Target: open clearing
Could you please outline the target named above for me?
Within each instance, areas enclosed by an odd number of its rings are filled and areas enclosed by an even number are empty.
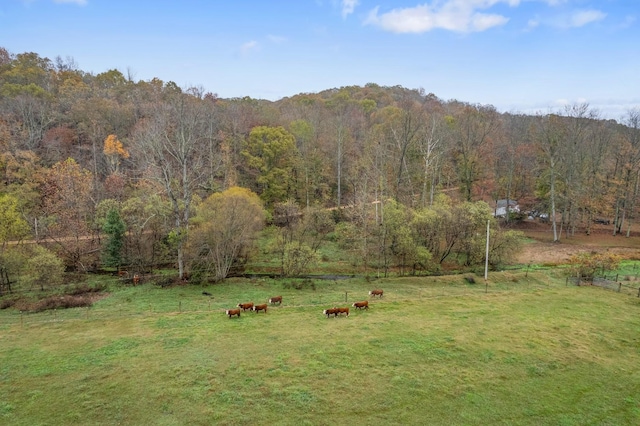
[[[234,280],[207,288],[213,298],[202,296],[202,287],[188,286],[163,289],[151,285],[118,289],[91,308],[21,316],[14,312],[0,311],[0,422],[15,425],[60,424],[136,425],[231,424],[325,425],[334,424],[512,424],[529,425],[640,424],[640,298],[599,288],[567,286],[552,270],[490,274],[489,285],[465,283],[462,277],[401,278],[375,281],[355,280],[316,283],[316,288],[293,289],[276,280]],[[327,318],[322,315],[323,308],[364,299],[373,286],[385,288],[385,297],[370,301],[370,311],[352,311],[350,317]],[[267,314],[245,313],[238,319],[227,319],[222,310],[248,300],[258,302],[276,294],[284,294],[283,306],[270,308]]]
[[[526,221],[514,228],[523,231],[527,237],[534,241],[525,245],[518,257],[518,262],[522,264],[557,264],[566,263],[570,257],[580,252],[598,252],[607,251],[621,256],[626,259],[640,259],[640,233],[634,228],[629,238],[625,234],[613,236],[613,226],[594,225],[589,236],[582,230],[578,230],[572,235],[561,234],[560,243],[553,243],[553,233],[550,225],[532,221]]]

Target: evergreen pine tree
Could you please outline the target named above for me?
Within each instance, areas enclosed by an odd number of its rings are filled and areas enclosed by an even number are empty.
[[[103,231],[109,236],[103,254],[103,265],[109,267],[119,267],[122,263],[122,249],[124,245],[124,237],[126,229],[125,224],[117,209],[112,209],[108,212],[105,224],[103,226]]]

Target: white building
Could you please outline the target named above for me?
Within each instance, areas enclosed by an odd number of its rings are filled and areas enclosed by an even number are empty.
[[[517,200],[507,199],[502,199],[496,201],[496,207],[494,213],[494,217],[505,217],[507,214],[507,212],[512,212],[519,213],[520,209]]]

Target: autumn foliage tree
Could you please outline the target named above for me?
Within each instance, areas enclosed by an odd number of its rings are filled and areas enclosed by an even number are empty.
[[[107,158],[111,173],[118,173],[121,159],[129,158],[130,155],[127,149],[125,149],[121,141],[117,137],[116,135],[110,135],[104,140],[104,145],[103,152]]]
[[[568,272],[573,276],[585,280],[592,281],[596,274],[617,269],[621,259],[617,255],[610,253],[595,253],[583,252],[572,256],[569,260],[570,267]]]
[[[84,270],[87,266],[83,261],[83,255],[87,253],[92,244],[90,224],[94,209],[91,197],[92,185],[92,174],[87,170],[83,168],[74,160],[70,158],[53,166],[47,175],[44,196],[44,210],[47,216],[47,236],[55,240],[63,255],[69,265]]]
[[[194,227],[190,233],[188,246],[191,253],[191,261],[192,276],[205,280],[209,278],[216,282],[225,279],[234,266],[242,266],[246,262],[257,236],[257,232],[264,226],[265,212],[260,199],[256,194],[245,188],[233,187],[219,193],[213,194],[197,206],[197,214],[193,222]]]

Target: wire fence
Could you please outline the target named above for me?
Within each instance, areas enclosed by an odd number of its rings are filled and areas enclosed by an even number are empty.
[[[579,277],[567,277],[566,283],[578,286],[583,285],[591,285],[614,291],[632,296],[640,297],[640,283],[633,281],[635,283],[631,285],[632,281],[624,282],[620,280],[620,276],[617,274],[615,275],[610,275],[596,276],[591,278]]]

